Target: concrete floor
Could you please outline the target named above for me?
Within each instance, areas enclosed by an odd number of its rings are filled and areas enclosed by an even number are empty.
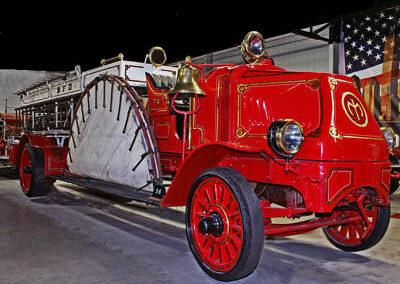
[[[0,283],[189,283],[216,283],[198,268],[187,246],[182,214],[164,210],[144,208],[136,205],[123,205],[120,200],[100,195],[79,187],[58,183],[57,190],[44,198],[28,199],[20,192],[18,180],[0,179]],[[320,230],[304,235],[266,240],[262,259],[258,268],[251,276],[238,282],[243,283],[390,283],[399,283],[400,275],[400,219],[392,218],[389,230],[385,238],[375,247],[362,253],[348,253],[337,250],[326,241]],[[392,196],[392,213],[400,213],[400,202],[397,197]]]

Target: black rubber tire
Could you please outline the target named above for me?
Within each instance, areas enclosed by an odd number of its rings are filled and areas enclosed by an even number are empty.
[[[399,179],[393,178],[391,178],[390,181],[390,195],[397,191],[397,190],[399,186]]]
[[[33,147],[29,144],[25,144],[25,148],[29,151],[31,158],[31,173],[32,171],[31,180],[31,185],[28,191],[26,192],[22,190],[23,193],[28,197],[38,197],[47,195],[52,188],[52,184],[53,184],[55,180],[49,179],[45,177],[44,170],[44,157],[42,149]]]
[[[361,244],[354,246],[350,246],[341,244],[331,237],[327,229],[327,227],[323,227],[323,231],[327,238],[329,242],[338,248],[344,251],[355,252],[365,250],[370,248],[374,246],[382,239],[386,232],[389,224],[390,220],[391,209],[390,204],[387,206],[378,206],[378,217],[377,222],[375,227],[371,233]]]
[[[252,188],[245,178],[237,171],[233,169],[224,167],[218,167],[209,169],[205,171],[197,177],[191,188],[186,209],[186,233],[190,249],[199,265],[210,277],[220,281],[231,281],[243,278],[251,274],[257,267],[263,251],[264,239],[264,231],[263,220],[258,200]],[[203,263],[196,249],[191,231],[190,216],[190,209],[193,195],[198,185],[207,178],[214,176],[218,177],[229,185],[238,202],[242,214],[243,226],[243,247],[238,261],[234,267],[228,272],[223,272],[216,271]]]

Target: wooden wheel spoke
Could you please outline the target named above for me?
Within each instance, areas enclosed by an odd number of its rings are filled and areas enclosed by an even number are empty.
[[[357,239],[356,231],[355,227],[356,226],[352,224],[350,225],[349,226],[349,238],[352,239]]]

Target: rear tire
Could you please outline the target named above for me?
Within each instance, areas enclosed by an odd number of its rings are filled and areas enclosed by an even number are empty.
[[[246,277],[256,269],[263,251],[264,239],[264,229],[261,211],[258,200],[250,185],[240,173],[230,168],[219,167],[207,170],[198,176],[193,185],[188,200],[186,212],[186,233],[191,251],[201,268],[212,278],[222,281],[232,281]]]
[[[33,147],[29,144],[25,144],[24,148],[22,151],[21,155],[19,171],[20,175],[20,181],[22,192],[28,197],[34,197],[45,196],[51,189],[54,180],[46,177],[44,173],[44,158],[43,151],[39,148]]]

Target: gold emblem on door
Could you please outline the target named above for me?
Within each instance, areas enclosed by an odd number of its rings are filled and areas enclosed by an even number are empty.
[[[352,123],[359,127],[363,127],[367,126],[368,122],[368,118],[367,113],[362,103],[358,97],[352,93],[350,92],[344,92],[342,95],[342,106],[345,113]]]

